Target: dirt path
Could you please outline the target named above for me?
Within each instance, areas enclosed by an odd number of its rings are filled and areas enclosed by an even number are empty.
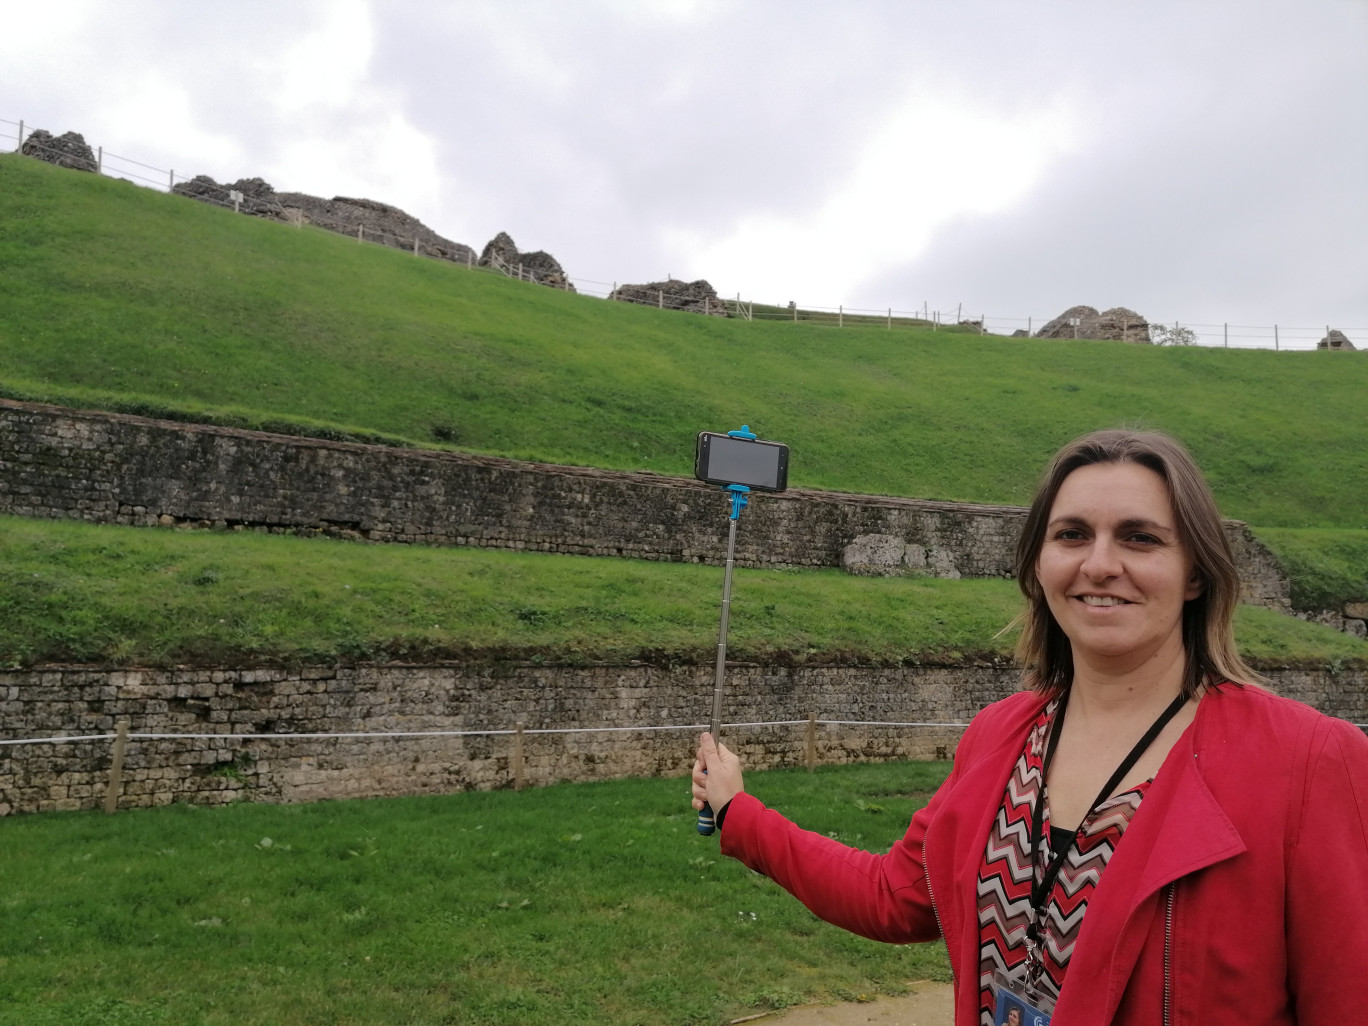
[[[951,984],[923,982],[913,984],[909,993],[900,997],[881,997],[873,1001],[825,1006],[803,1006],[736,1022],[754,1023],[758,1026],[953,1026],[953,989]]]

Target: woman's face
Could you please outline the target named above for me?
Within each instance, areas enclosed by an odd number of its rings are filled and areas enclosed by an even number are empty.
[[[1103,463],[1080,467],[1063,480],[1050,511],[1035,571],[1051,613],[1071,642],[1075,663],[1118,671],[1134,668],[1159,655],[1176,655],[1182,648],[1181,614],[1184,602],[1200,594],[1190,558],[1178,534],[1166,483],[1156,472],[1135,463]]]
[[[1022,1021],[1021,1012],[1019,1008],[1014,1007],[1008,1010],[1006,1021],[1006,1026],[1021,1026]]]

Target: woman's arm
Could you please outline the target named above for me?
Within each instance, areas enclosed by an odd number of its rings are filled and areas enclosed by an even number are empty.
[[[926,806],[915,814],[905,835],[884,855],[852,848],[825,836],[802,829],[743,791],[739,762],[726,748],[712,746],[709,735],[703,735],[694,774],[695,808],[705,796],[716,812],[726,806],[720,850],[776,881],[823,920],[871,939],[896,943],[933,940],[941,935],[924,875],[922,847],[925,832],[943,798],[956,785],[960,766],[967,765],[973,727],[958,746],[955,768]]]

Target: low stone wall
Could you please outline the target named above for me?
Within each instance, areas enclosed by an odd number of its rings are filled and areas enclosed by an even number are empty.
[[[683,776],[691,766],[694,737],[711,704],[713,668],[490,666],[325,666],[290,670],[125,670],[58,668],[0,673],[0,741],[114,733],[120,720],[130,724],[119,806],[142,807],[181,801],[212,804],[238,800],[283,802],[447,792],[512,787],[520,744],[524,778],[529,785],[635,776]],[[729,669],[726,738],[752,768],[803,765],[808,715],[831,722],[816,728],[816,757],[819,764],[949,757],[971,715],[1017,688],[1018,672],[1008,666],[834,667],[777,668],[737,664]],[[0,746],[0,814],[97,808],[103,803],[111,771],[112,741],[104,739]],[[1354,722],[1368,722],[1368,672],[1272,671],[1276,690]],[[139,737],[183,733],[192,738]]]
[[[728,501],[720,490],[689,479],[522,462],[463,454],[333,442],[0,400],[0,512],[25,516],[80,519],[105,523],[254,529],[390,542],[456,545],[720,564],[725,557]],[[1009,577],[1024,510],[1018,507],[973,505],[793,489],[785,493],[755,495],[737,540],[737,562],[745,566],[845,566],[868,573],[916,572],[943,577]],[[1240,521],[1227,521],[1248,601],[1286,609],[1290,590],[1277,562]]]

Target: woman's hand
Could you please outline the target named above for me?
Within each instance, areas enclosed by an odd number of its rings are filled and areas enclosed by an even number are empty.
[[[715,742],[711,734],[706,732],[701,735],[692,774],[693,809],[700,811],[706,801],[716,815],[738,793],[744,790],[741,766],[738,758],[722,744]]]

